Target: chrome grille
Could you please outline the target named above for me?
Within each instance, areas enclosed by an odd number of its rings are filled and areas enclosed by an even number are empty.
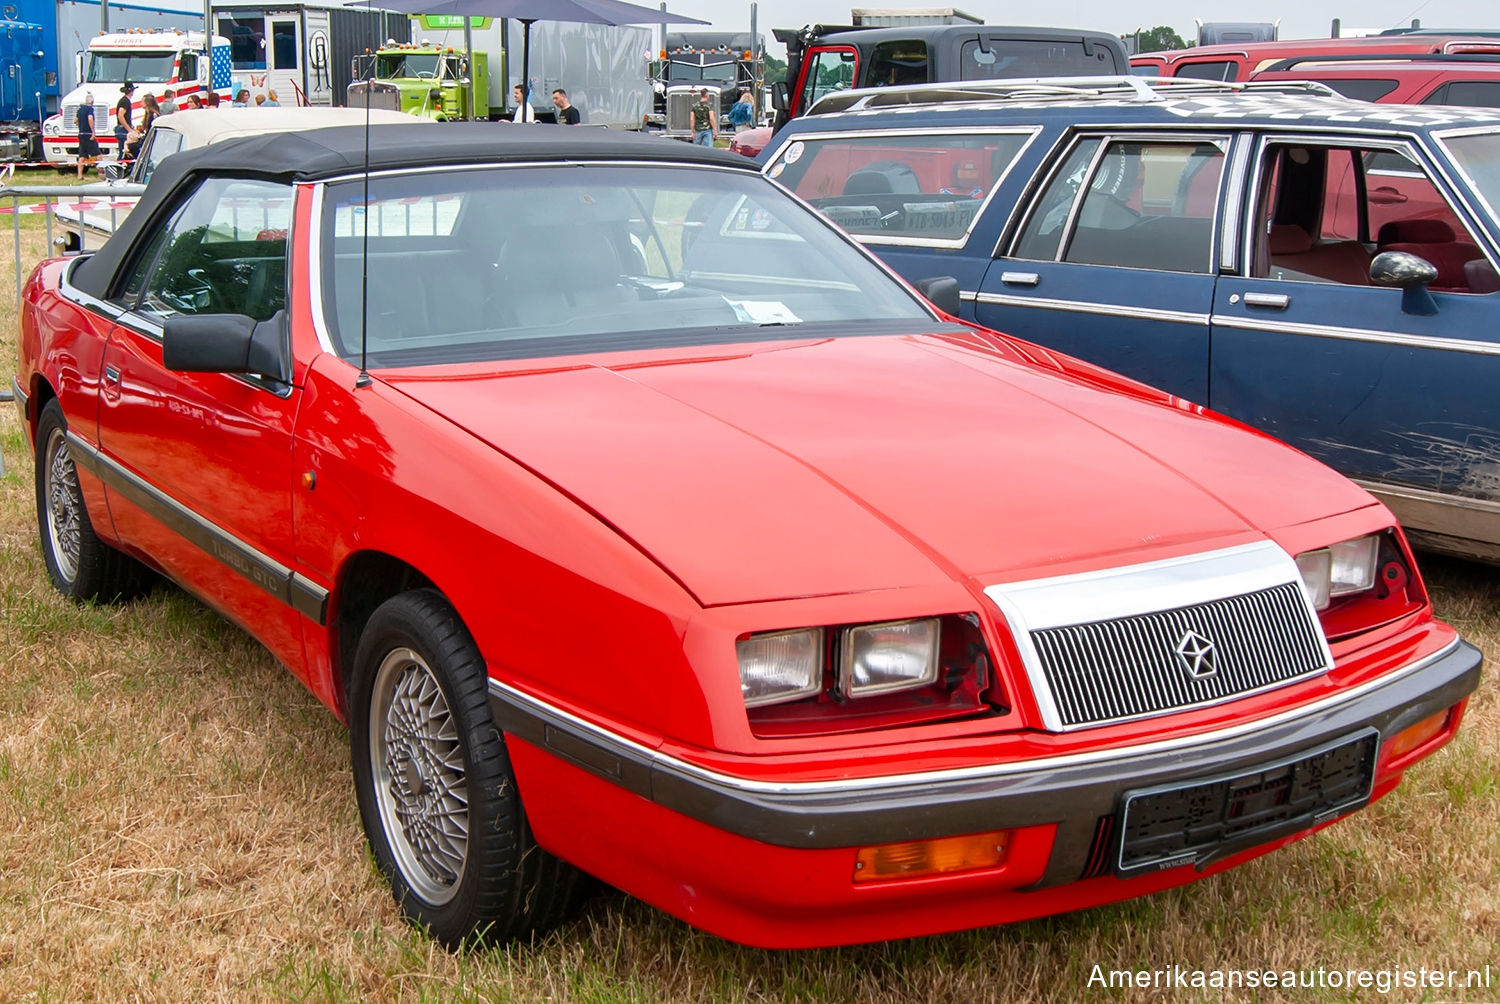
[[[1297,583],[1290,582],[1242,594],[1177,608],[1029,632],[1063,728],[1091,725],[1211,704],[1281,685],[1329,668],[1321,631]]]

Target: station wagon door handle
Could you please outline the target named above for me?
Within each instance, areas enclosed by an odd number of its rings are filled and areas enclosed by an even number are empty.
[[[117,367],[111,364],[105,364],[103,371],[102,391],[105,398],[111,401],[118,401],[121,394],[121,372]]]
[[[1290,300],[1289,295],[1251,292],[1244,294],[1244,302],[1247,307],[1256,307],[1283,310],[1289,306]]]
[[[1039,274],[1032,272],[1025,272],[1003,271],[1001,275],[1001,283],[1009,285],[1035,286],[1039,284]]]

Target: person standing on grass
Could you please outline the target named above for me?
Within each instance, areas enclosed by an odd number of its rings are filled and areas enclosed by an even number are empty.
[[[127,158],[126,146],[127,138],[132,130],[133,102],[132,96],[135,88],[131,81],[127,80],[122,83],[121,89],[122,95],[115,108],[114,134],[117,141],[117,159],[123,161]]]
[[[94,98],[91,92],[85,94],[83,103],[78,107],[76,121],[78,140],[77,178],[82,179],[88,166],[92,165],[100,154],[100,148],[95,136],[95,121]]]
[[[706,87],[699,90],[699,99],[691,108],[691,117],[695,144],[712,147],[718,135],[717,113]]]
[[[581,115],[578,109],[572,105],[565,90],[557,87],[552,93],[553,102],[557,109],[556,118],[558,124],[569,125],[579,125],[581,121]]]

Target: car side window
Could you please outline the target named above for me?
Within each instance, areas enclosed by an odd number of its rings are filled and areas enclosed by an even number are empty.
[[[140,157],[132,181],[141,184],[148,183],[157,166],[167,157],[179,151],[182,145],[182,135],[171,129],[154,129],[151,132],[145,149]]]
[[[162,319],[178,314],[222,313],[243,314],[266,321],[285,305],[287,239],[291,216],[292,192],[289,186],[253,180],[210,177],[193,193],[152,242],[161,245],[143,285],[137,311],[150,318]]]
[[[1397,250],[1423,258],[1438,270],[1432,290],[1470,294],[1468,263],[1485,261],[1478,244],[1424,166],[1407,153],[1393,148],[1325,147],[1270,143],[1264,155],[1253,275],[1274,279],[1370,286],[1369,268],[1375,254]]]
[[[1452,81],[1439,88],[1425,99],[1423,104],[1433,104],[1474,107],[1500,107],[1500,81]]]
[[[807,70],[801,107],[804,112],[824,95],[835,91],[847,89],[853,86],[856,61],[854,50],[840,49],[836,50],[825,50],[817,52]]]
[[[928,82],[928,53],[926,41],[919,39],[884,42],[876,46],[871,54],[869,70],[866,79],[866,86],[896,86]]]
[[[1085,176],[1102,141],[1095,138],[1080,141],[1068,155],[1030,211],[1030,215],[1012,251],[1014,257],[1035,260],[1055,260],[1072,209]]]
[[[1185,78],[1221,81],[1234,81],[1237,77],[1237,64],[1232,61],[1200,61],[1180,63],[1174,76]]]
[[[1116,140],[1109,143],[1102,155],[1094,157],[1093,173],[1077,203],[1071,232],[1062,235],[1059,220],[1070,180],[1087,169],[1080,163],[1065,164],[1053,186],[1063,186],[1049,205],[1050,190],[1044,197],[1017,248],[1028,247],[1031,252],[1017,257],[1030,257],[1051,250],[1053,259],[1077,263],[1195,273],[1210,272],[1212,239],[1226,139],[1196,141]],[[1082,144],[1070,162],[1084,150]]]
[[[178,80],[184,83],[198,80],[198,71],[197,66],[198,58],[196,53],[183,51],[179,55]]]
[[[769,175],[821,210],[829,219],[851,233],[899,243],[910,240],[964,240],[985,200],[1005,176],[1031,134],[1018,132],[929,135],[867,135],[814,137],[791,144]]]

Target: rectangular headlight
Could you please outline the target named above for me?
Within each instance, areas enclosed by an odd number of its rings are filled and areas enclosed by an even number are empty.
[[[1326,609],[1335,597],[1366,591],[1374,585],[1379,551],[1379,535],[1368,535],[1335,544],[1331,547],[1303,553],[1296,558],[1304,583],[1316,609]]]
[[[795,700],[820,692],[823,680],[823,628],[813,628],[753,635],[736,643],[741,689],[747,708]]]
[[[857,626],[845,629],[842,637],[839,680],[841,691],[846,697],[858,697],[916,688],[934,683],[937,677],[940,629],[937,617]]]

